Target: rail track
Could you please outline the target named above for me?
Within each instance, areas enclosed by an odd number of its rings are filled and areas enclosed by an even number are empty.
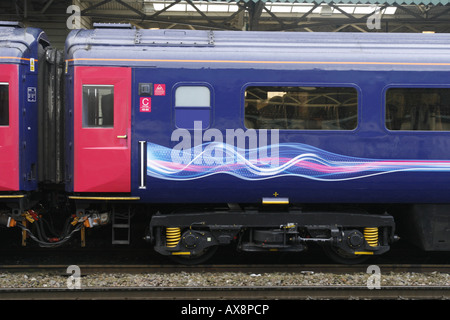
[[[336,274],[347,273],[367,272],[368,264],[354,265],[324,264],[228,264],[186,265],[156,264],[125,264],[121,265],[111,264],[80,264],[78,265],[83,275],[95,273],[130,273],[134,274],[143,273],[161,273],[184,272],[235,272],[268,273],[279,272],[302,273],[306,272],[321,273],[332,273]],[[414,272],[418,273],[437,272],[450,273],[450,265],[444,264],[378,264],[377,266],[384,272]],[[29,265],[0,265],[0,272],[52,272],[62,274],[67,274],[67,264],[31,264]]]
[[[383,275],[390,273],[450,273],[449,255],[441,253],[434,255],[423,254],[407,247],[401,247],[384,257],[379,258],[365,265],[347,266],[326,263],[321,251],[315,256],[313,250],[309,255],[289,256],[277,255],[266,258],[260,255],[240,256],[234,252],[222,251],[210,264],[190,266],[172,264],[156,255],[149,254],[148,248],[136,248],[101,250],[95,248],[43,250],[39,248],[12,248],[4,247],[1,254],[0,275],[44,273],[63,276],[63,283],[70,275],[67,270],[69,265],[76,264],[80,269],[82,278],[98,273],[139,275],[144,274],[178,274],[183,273],[200,274],[215,273],[218,277],[227,272],[246,274],[292,273],[305,274],[348,274],[362,273],[367,275],[368,265],[373,264],[379,267]],[[92,300],[133,300],[180,301],[179,306],[185,306],[185,301],[230,300],[281,300],[285,301],[300,300],[351,300],[355,299],[388,300],[412,299],[417,300],[443,300],[450,299],[450,286],[446,283],[434,285],[383,285],[378,289],[370,289],[361,282],[357,285],[272,285],[268,286],[262,285],[216,286],[185,286],[181,285],[163,286],[123,286],[119,287],[86,285],[84,280],[81,289],[67,289],[65,283],[60,287],[0,287],[0,300],[73,300],[77,299]]]
[[[263,285],[221,286],[160,286],[140,287],[132,286],[110,287],[82,287],[75,289],[50,287],[44,288],[0,288],[0,300],[28,299],[35,300],[73,300],[77,299],[90,300],[178,300],[182,301],[191,300],[271,300],[275,299],[288,300],[348,300],[357,299],[410,300],[450,300],[450,285],[429,285],[413,286],[409,285],[395,286],[381,286],[372,289],[367,286],[343,285],[311,285],[291,286]],[[247,273],[325,273],[340,274],[363,273],[367,271],[368,265],[349,266],[316,264],[271,265],[198,265],[194,266],[172,265],[87,265],[78,265],[81,272],[81,277],[99,273],[135,274],[174,273],[222,273],[226,272]],[[46,272],[46,273],[69,276],[67,272],[67,265],[0,265],[0,272],[5,274]],[[440,265],[410,264],[404,265],[392,264],[378,265],[383,273],[397,272],[434,273],[450,273],[450,265]]]
[[[394,300],[450,300],[450,288],[439,286],[428,287],[416,286],[403,286],[383,287],[371,290],[364,286],[326,286],[288,287],[284,286],[258,287],[247,286],[245,287],[147,287],[120,287],[98,288],[67,289],[55,288],[16,288],[0,289],[0,299],[5,300],[76,300],[80,299],[89,300],[187,300],[278,300],[347,300],[356,299],[360,300],[371,299]]]

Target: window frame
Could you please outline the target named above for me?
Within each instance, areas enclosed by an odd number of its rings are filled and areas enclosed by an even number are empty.
[[[212,127],[214,119],[214,101],[215,93],[213,87],[210,83],[204,82],[180,82],[175,84],[172,88],[172,110],[173,114],[172,119],[174,127],[178,129],[194,130],[194,128],[189,128],[182,126],[177,125],[177,109],[185,111],[194,110],[200,110],[204,111],[209,110],[209,121],[207,126],[203,126],[201,130],[206,130]],[[176,106],[176,91],[181,87],[205,87],[209,89],[210,98],[210,106]]]
[[[7,120],[7,124],[0,124],[1,127],[9,127],[10,125],[10,103],[11,99],[10,94],[10,83],[8,82],[0,82],[0,86],[6,86],[7,90],[7,99],[8,97],[7,104],[7,114],[8,118]]]
[[[297,82],[293,83],[289,82],[288,83],[278,82],[251,82],[244,85],[241,90],[241,104],[242,102],[241,111],[242,118],[241,122],[244,129],[263,130],[261,129],[247,128],[245,124],[245,120],[246,116],[245,111],[245,94],[249,87],[318,87],[341,88],[352,88],[356,90],[357,98],[357,105],[356,109],[357,113],[356,117],[357,121],[355,129],[348,129],[350,130],[342,129],[338,130],[334,129],[283,129],[273,128],[281,132],[298,133],[349,133],[359,131],[361,123],[362,90],[357,84],[353,83],[328,83],[306,82],[299,83]],[[266,130],[272,130],[270,129],[263,129]]]
[[[390,89],[450,89],[450,84],[424,84],[416,83],[412,84],[398,83],[393,83],[385,86],[382,90],[382,120],[382,128],[387,132],[391,134],[435,134],[450,133],[450,130],[397,130],[392,130],[387,127],[387,91]]]
[[[114,102],[115,92],[114,94],[115,85],[107,84],[82,84],[82,128],[85,129],[113,129],[114,127],[115,110],[114,109]],[[91,125],[84,123],[86,122],[84,121],[89,122],[88,116],[90,115],[84,113],[88,110],[87,106],[85,109],[84,100],[84,88],[86,87],[99,88],[99,87],[108,88],[112,88],[112,90],[113,104],[111,109],[113,113],[112,121],[112,125]],[[102,117],[103,119],[103,114]]]

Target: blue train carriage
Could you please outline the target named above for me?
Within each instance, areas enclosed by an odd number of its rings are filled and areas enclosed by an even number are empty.
[[[25,221],[26,211],[34,206],[37,201],[35,196],[39,183],[47,179],[48,175],[44,174],[44,152],[40,145],[44,144],[44,132],[47,128],[43,125],[49,122],[44,118],[48,113],[43,111],[47,101],[44,97],[43,88],[44,81],[49,81],[47,73],[51,58],[49,42],[44,32],[36,28],[23,28],[20,23],[3,21],[0,25],[0,198],[1,206],[0,223],[9,227],[15,225],[18,220]],[[45,57],[48,52],[49,57]]]
[[[232,244],[242,251],[303,251],[310,244],[319,244],[338,262],[355,263],[386,252],[397,238],[395,220],[404,218],[418,243],[426,250],[449,250],[448,214],[450,157],[449,138],[450,85],[447,78],[450,67],[449,36],[423,34],[334,34],[230,32],[171,30],[136,30],[123,25],[97,25],[96,29],[72,31],[66,42],[67,126],[67,146],[68,190],[80,213],[129,213],[139,207],[151,215],[148,237],[157,252],[186,263],[200,262],[212,255],[218,246]]]

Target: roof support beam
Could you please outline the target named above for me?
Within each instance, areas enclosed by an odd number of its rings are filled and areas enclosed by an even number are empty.
[[[143,12],[134,8],[121,0],[115,0],[115,1],[128,9],[133,12],[140,16],[141,18],[146,16]]]
[[[200,10],[198,8],[191,0],[186,0],[186,2],[190,5],[210,24],[217,27],[216,23],[213,21],[206,15]]]
[[[44,14],[52,3],[53,3],[54,0],[48,0],[45,5],[41,11],[41,14]]]
[[[81,11],[81,15],[83,15],[87,13],[87,12],[99,7],[112,1],[114,0],[105,0],[93,5]]]
[[[437,1],[413,5],[400,5],[393,0],[379,1],[379,5],[368,12],[369,4],[363,3],[372,3],[376,1],[362,0],[357,3],[342,4],[328,0],[307,0],[301,3],[295,3],[290,0],[213,0],[206,1],[194,0],[150,0],[98,0],[13,0],[11,1],[0,1],[0,20],[11,20],[20,21],[29,26],[39,26],[48,23],[62,23],[62,29],[69,15],[65,12],[69,3],[77,5],[81,8],[80,16],[90,22],[81,26],[89,28],[91,19],[101,22],[129,22],[141,28],[166,28],[174,25],[178,28],[242,30],[294,31],[346,31],[350,29],[361,31],[368,31],[367,20],[372,17],[376,9],[381,11],[381,23],[382,29],[370,30],[372,32],[385,32],[396,30],[407,32],[418,31],[450,32],[450,5],[431,5]],[[325,5],[333,10],[326,15],[320,10]],[[364,14],[356,13],[361,7],[366,10]],[[397,8],[394,15],[392,7]],[[151,6],[157,11],[150,11]]]
[[[248,15],[248,22],[245,30],[252,31],[258,30],[258,26],[259,22],[262,12],[265,7],[265,5],[263,1],[260,0],[256,2],[250,2],[252,1],[246,2],[240,1],[239,4],[241,8],[245,8],[246,11],[247,9]]]

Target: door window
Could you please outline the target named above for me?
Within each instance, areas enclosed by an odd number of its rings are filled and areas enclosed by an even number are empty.
[[[114,86],[108,85],[83,85],[83,128],[99,127],[106,128],[112,128],[114,125]]]
[[[8,126],[9,124],[9,85],[6,83],[0,83],[0,126]]]

